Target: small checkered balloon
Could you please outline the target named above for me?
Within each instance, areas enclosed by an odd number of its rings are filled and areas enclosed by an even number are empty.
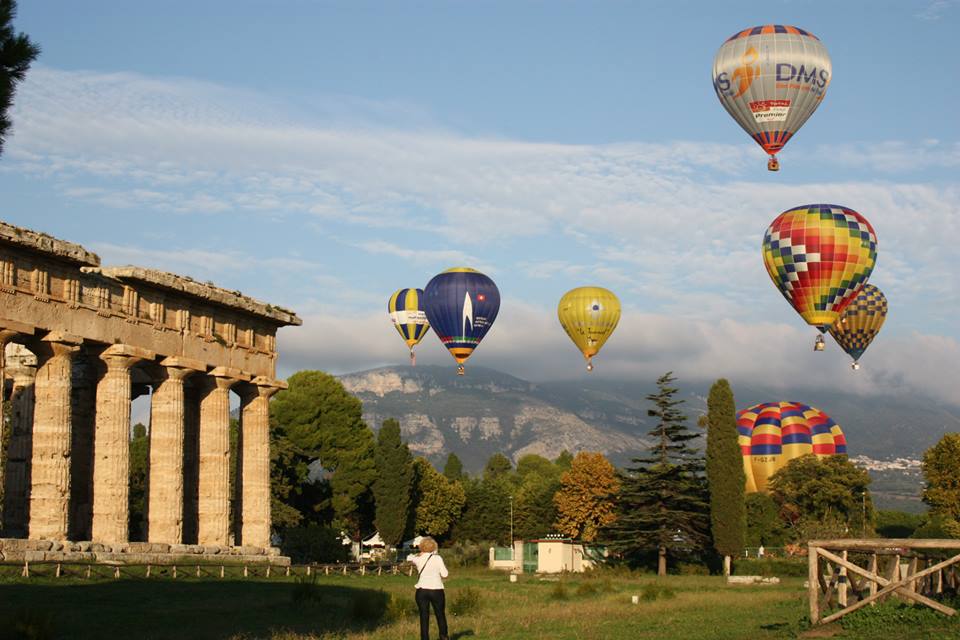
[[[877,258],[877,239],[874,229],[862,215],[847,207],[825,204],[811,204],[790,209],[776,218],[764,234],[762,249],[763,257],[768,274],[779,291],[808,324],[816,326],[824,332],[833,324],[844,309],[857,295],[872,273]]]
[[[838,321],[831,325],[829,332],[841,348],[853,358],[856,369],[860,358],[878,333],[886,318],[888,306],[887,299],[879,289],[871,284],[866,284],[855,298],[845,308]]]

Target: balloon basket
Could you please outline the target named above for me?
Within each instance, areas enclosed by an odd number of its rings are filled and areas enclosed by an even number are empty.
[[[857,371],[860,369],[860,365],[858,361],[854,361],[851,365],[851,369],[855,371]]]
[[[586,369],[588,372],[592,372],[594,368],[592,361],[588,360],[587,364],[586,365]]]
[[[778,160],[775,156],[771,156],[768,160],[767,165],[768,170],[772,172],[776,172],[780,170],[780,165]]]
[[[814,351],[816,352],[825,351],[825,342],[822,336],[818,335],[816,338],[814,345]]]
[[[416,358],[415,354],[411,349],[410,354],[410,362],[411,366],[416,366]]]
[[[462,364],[458,366],[457,376],[464,376],[465,374],[465,368]]]

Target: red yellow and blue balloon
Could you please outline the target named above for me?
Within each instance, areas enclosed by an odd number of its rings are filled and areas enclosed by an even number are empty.
[[[441,341],[458,363],[458,375],[464,375],[464,364],[492,326],[498,314],[500,303],[500,293],[495,283],[487,276],[471,268],[465,267],[455,267],[447,270],[433,277],[424,289],[424,308],[428,321]]]
[[[840,426],[821,410],[799,402],[771,402],[754,405],[737,413],[738,436],[742,454],[746,479],[745,492],[767,492],[769,478],[791,460],[809,454],[814,454],[819,458],[835,455],[845,455],[847,451],[845,438]]]
[[[393,293],[388,302],[388,309],[389,315],[396,329],[407,345],[410,351],[411,366],[416,364],[414,348],[428,332],[430,327],[423,306],[423,290],[415,288],[403,288]]]
[[[763,260],[770,278],[784,297],[804,320],[824,332],[835,322],[845,306],[855,298],[872,273],[877,259],[877,238],[873,227],[861,214],[845,206],[826,204],[812,204],[793,208],[779,215],[766,230],[762,244]],[[822,344],[822,338],[818,337],[818,344]]]
[[[844,351],[853,358],[852,369],[859,369],[859,360],[883,326],[887,314],[888,306],[887,299],[878,288],[870,284],[866,284],[852,301],[846,306],[839,319],[830,326],[829,333]]]

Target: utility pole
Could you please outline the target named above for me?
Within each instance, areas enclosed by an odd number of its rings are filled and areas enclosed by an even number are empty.
[[[509,541],[511,552],[511,561],[515,560],[514,556],[513,523],[513,496],[511,495],[509,496],[510,510],[510,532]]]

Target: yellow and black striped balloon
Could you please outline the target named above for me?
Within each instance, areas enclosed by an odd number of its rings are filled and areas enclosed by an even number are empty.
[[[411,364],[415,364],[415,355],[413,349],[423,338],[429,330],[430,326],[423,307],[423,290],[415,288],[406,288],[397,290],[390,298],[388,304],[388,311],[391,319],[396,329],[406,343],[410,351]]]

